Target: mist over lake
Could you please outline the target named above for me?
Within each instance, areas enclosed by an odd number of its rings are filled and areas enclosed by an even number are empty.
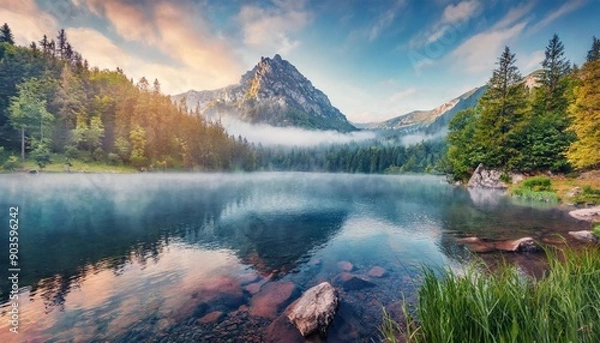
[[[422,266],[459,268],[470,257],[465,248],[456,242],[456,238],[474,235],[494,239],[530,236],[538,239],[551,232],[576,228],[578,223],[560,211],[513,204],[509,198],[487,192],[473,193],[448,185],[441,177],[296,173],[214,174],[94,174],[31,175],[23,174],[0,175],[0,208],[19,206],[20,282],[20,338],[24,341],[70,341],[75,339],[92,342],[173,341],[262,341],[272,321],[281,314],[282,308],[276,307],[270,312],[257,309],[257,298],[267,285],[293,285],[294,289],[286,303],[291,302],[301,292],[323,281],[329,281],[339,288],[341,300],[339,319],[333,322],[329,335],[332,341],[377,339],[382,307],[397,304],[404,296],[413,301]],[[1,249],[0,284],[2,304],[0,318],[0,341],[7,342],[13,339],[7,328],[10,308],[6,249]],[[350,262],[350,272],[372,283],[372,288],[345,290],[337,280],[344,267],[340,262]],[[368,271],[377,266],[387,271],[384,277],[371,277]],[[1,245],[7,246],[7,234],[2,234]],[[2,223],[8,223],[7,211],[3,210]],[[216,312],[212,321],[205,318]]]

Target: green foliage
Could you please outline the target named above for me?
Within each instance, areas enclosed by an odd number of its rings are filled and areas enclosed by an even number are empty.
[[[600,238],[600,222],[598,223],[594,223],[592,229],[592,234],[598,238]]]
[[[590,204],[594,205],[596,204],[600,204],[600,189],[596,189],[589,186],[583,186],[582,193],[578,194],[572,198],[572,201],[577,204]]]
[[[14,45],[14,35],[13,35],[11,30],[7,23],[4,23],[0,28],[0,43],[7,43],[13,45]]]
[[[515,196],[523,198],[528,200],[548,202],[558,202],[559,198],[555,192],[552,188],[551,184],[551,180],[546,177],[541,176],[529,178],[522,182],[519,187],[513,190],[512,193]]]
[[[119,155],[111,152],[112,153],[108,153],[107,158],[108,163],[111,165],[118,165],[123,162],[122,161]]]
[[[449,145],[448,152],[448,160],[452,167],[451,170],[456,180],[467,180],[473,168],[477,165],[480,158],[477,145],[474,140],[474,136],[477,125],[478,118],[476,109],[468,109],[459,112],[453,117],[449,123],[449,131],[447,139]]]
[[[18,156],[14,155],[10,155],[7,160],[4,162],[3,167],[5,170],[12,171],[18,169],[22,167],[22,163],[21,159]]]
[[[594,36],[591,49],[588,51],[587,58],[587,62],[591,62],[598,61],[600,60],[600,39],[599,39]]]
[[[51,161],[51,154],[49,149],[47,145],[43,143],[38,143],[31,153],[31,157],[33,158],[37,165],[40,169],[44,169]]]
[[[577,136],[577,140],[570,147],[567,154],[569,161],[576,167],[581,169],[600,167],[600,64],[600,60],[585,63],[578,75],[580,83],[574,90],[575,99],[569,110],[572,120],[570,128]]]
[[[418,294],[417,320],[407,314],[405,337],[407,342],[544,342],[600,342],[600,307],[596,306],[600,295],[600,261],[597,247],[575,251],[568,249],[559,253],[547,252],[551,271],[539,280],[525,278],[516,267],[505,265],[492,272],[481,273],[482,265],[474,265],[467,269],[464,275],[458,274],[451,270],[443,271],[440,279],[432,269],[425,270],[424,280]],[[385,339],[394,340],[386,335]]]

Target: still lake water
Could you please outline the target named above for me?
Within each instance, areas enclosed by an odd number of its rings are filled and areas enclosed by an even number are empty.
[[[422,265],[458,268],[469,255],[463,246],[457,245],[456,238],[473,235],[489,239],[532,237],[539,239],[556,231],[564,232],[578,227],[578,223],[557,209],[514,204],[509,198],[489,193],[475,193],[448,185],[441,178],[430,176],[396,176],[294,173],[259,173],[251,174],[138,174],[130,175],[86,174],[34,175],[18,174],[0,175],[0,245],[0,342],[227,342],[263,341],[269,325],[287,304],[302,291],[324,280],[335,282],[342,261],[352,262],[353,274],[368,280],[376,286],[357,290],[340,290],[342,304],[329,333],[329,342],[377,339],[377,327],[381,319],[381,306],[393,306],[405,296],[413,300]],[[11,304],[9,300],[8,207],[19,206],[19,334],[9,333]],[[294,284],[294,293],[270,313],[256,310],[256,299],[268,284]],[[366,275],[373,266],[383,267],[388,274],[380,279]]]

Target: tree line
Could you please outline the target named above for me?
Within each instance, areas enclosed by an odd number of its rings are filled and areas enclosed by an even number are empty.
[[[564,45],[555,33],[545,48],[545,59],[541,63],[542,69],[534,74],[533,85],[527,84],[516,66],[516,56],[507,46],[497,61],[497,66],[488,82],[486,91],[476,107],[459,112],[449,123],[448,152],[444,165],[448,167],[447,172],[453,174],[456,179],[466,179],[480,163],[488,167],[528,173],[545,172],[567,172],[574,168],[578,169],[599,168],[600,163],[600,41],[594,36],[586,61],[580,69],[564,57]]]
[[[49,162],[52,156],[61,156],[68,164],[69,159],[80,159],[105,163],[130,165],[139,169],[194,168],[205,170],[222,170],[249,169],[254,166],[252,149],[247,142],[229,136],[219,123],[208,123],[196,112],[187,110],[184,104],[173,104],[169,97],[162,94],[158,79],[151,83],[144,77],[135,83],[120,69],[113,71],[90,68],[88,63],[71,45],[64,30],[59,31],[55,40],[44,35],[38,43],[34,42],[28,47],[16,46],[9,26],[5,23],[0,29],[0,158],[10,165],[18,165],[25,157],[33,158],[41,168]]]

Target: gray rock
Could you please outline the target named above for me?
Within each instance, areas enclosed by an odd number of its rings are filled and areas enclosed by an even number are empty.
[[[288,307],[285,311],[286,316],[298,329],[302,335],[306,337],[317,332],[324,336],[328,327],[336,313],[339,299],[336,291],[329,282],[324,282],[309,289],[297,300]]]
[[[600,221],[600,206],[596,206],[594,207],[581,209],[570,211],[569,214],[573,217],[577,219],[591,222]]]
[[[497,170],[485,168],[481,163],[475,171],[470,179],[468,183],[468,188],[480,188],[501,189],[505,189],[508,187],[500,180],[502,172]]]
[[[586,230],[583,230],[579,231],[571,231],[567,233],[572,236],[576,239],[583,242],[596,242],[598,241],[597,237],[592,234],[592,231]]]

